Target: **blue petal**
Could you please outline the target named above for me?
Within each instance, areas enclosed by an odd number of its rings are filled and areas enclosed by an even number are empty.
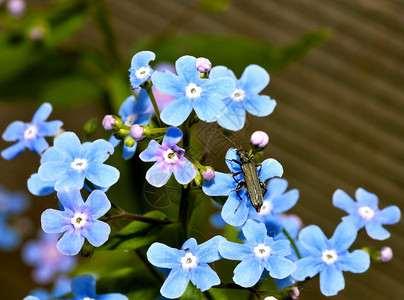
[[[322,293],[326,296],[332,296],[337,294],[340,290],[344,289],[345,285],[345,283],[343,275],[341,270],[334,264],[329,264],[324,270],[320,272],[320,289]]]
[[[18,140],[22,138],[25,128],[26,124],[23,122],[19,121],[15,121],[8,125],[8,126],[2,136],[3,140],[7,141],[8,142],[13,142]]]
[[[111,230],[110,226],[106,223],[98,220],[92,220],[92,221],[86,224],[82,231],[82,235],[89,241],[89,243],[96,247],[98,247],[105,243],[108,239]]]
[[[181,125],[187,118],[191,112],[193,108],[192,103],[189,98],[184,96],[180,96],[175,98],[161,113],[160,117],[163,122],[170,125],[177,126]]]
[[[267,235],[267,230],[264,224],[263,223],[259,223],[253,220],[247,220],[247,221],[244,226],[243,225],[242,231],[245,237],[248,241],[253,243],[256,244],[263,243],[265,238]]]
[[[175,64],[175,66],[178,76],[183,77],[187,83],[196,83],[201,80],[200,79],[199,71],[196,68],[196,58],[191,56],[186,55],[188,56],[183,56],[178,59]]]
[[[169,127],[163,139],[162,144],[164,146],[170,146],[170,147],[178,144],[181,140],[183,136],[183,135],[180,129],[175,127]]]
[[[108,212],[111,207],[111,204],[106,195],[103,191],[96,190],[92,192],[91,193],[86,200],[85,205],[87,206],[87,210],[86,211],[90,214],[93,219],[97,219],[104,215]]]
[[[183,255],[183,251],[170,247],[161,243],[156,242],[151,245],[147,251],[147,258],[151,264],[157,267],[164,268],[174,268],[181,265],[180,260]]]
[[[219,248],[219,243],[226,240],[224,237],[220,236],[215,236],[209,240],[199,245],[195,254],[194,255],[199,259],[197,260],[203,263],[210,263],[219,260],[221,257],[219,253],[218,246]]]
[[[287,180],[280,178],[274,178],[270,180],[267,185],[267,193],[264,195],[267,196],[274,197],[280,195],[282,195],[286,191],[288,184]]]
[[[362,188],[358,188],[355,193],[356,200],[358,201],[360,207],[361,206],[369,206],[371,209],[376,210],[378,209],[378,197],[374,194],[367,191]]]
[[[49,195],[50,194],[54,192],[55,192],[54,186],[54,182],[45,181],[41,180],[38,173],[36,173],[31,175],[27,182],[28,190],[33,194],[37,196]]]
[[[97,296],[96,300],[128,300],[128,299],[125,295],[116,293],[109,293],[111,294],[106,294]]]
[[[1,156],[5,159],[7,160],[11,160],[24,151],[25,147],[23,143],[24,142],[17,142],[17,143],[5,149],[1,152]]]
[[[57,193],[57,196],[64,209],[69,211],[74,212],[78,211],[84,204],[84,202],[79,189],[74,186],[70,186],[65,188],[60,189]]]
[[[249,246],[245,244],[241,244],[230,242],[226,240],[223,241],[219,243],[219,251],[221,255],[222,256],[227,259],[232,260],[243,260],[253,256],[253,249]]]
[[[279,255],[286,256],[291,254],[292,252],[290,241],[285,239],[286,240],[280,240],[274,241],[271,245],[270,243],[271,253],[275,255]]]
[[[202,90],[202,98],[207,98],[211,100],[222,100],[231,96],[235,89],[235,81],[232,79],[227,77],[223,77],[223,78],[204,80],[201,86]]]
[[[268,84],[270,80],[269,75],[266,70],[261,67],[257,65],[248,65],[244,71],[239,81],[239,86],[246,92],[250,93],[257,94],[263,90]]]
[[[190,278],[190,273],[188,269],[180,268],[176,268],[171,270],[171,271],[160,290],[161,295],[167,298],[173,299],[181,296],[185,291],[189,282]]]
[[[377,215],[377,219],[383,224],[393,224],[398,223],[401,217],[401,213],[400,209],[396,206],[390,206],[385,208]]]
[[[131,114],[135,113],[134,110],[136,104],[136,100],[134,96],[132,95],[128,97],[127,97],[123,103],[122,104],[119,110],[119,114],[121,117],[123,122],[125,123],[128,116]]]
[[[351,253],[347,253],[346,255],[342,255],[338,257],[337,263],[339,267],[340,267],[342,271],[349,271],[355,273],[362,273],[366,271],[367,271],[370,266],[370,259],[369,255],[366,251],[360,250],[356,250]]]
[[[283,173],[283,168],[282,166],[277,160],[273,159],[267,159],[262,162],[262,168],[259,175],[260,180],[263,182],[270,178],[277,177],[281,177]]]
[[[239,102],[233,101],[227,105],[227,110],[225,114],[218,119],[218,124],[222,127],[229,130],[236,131],[240,130],[244,127],[246,115],[245,110],[241,105]]]
[[[192,282],[196,287],[202,291],[205,291],[211,288],[212,286],[220,284],[220,279],[216,273],[211,267],[206,264],[202,264],[197,267],[191,271],[191,276],[190,278]]]
[[[164,168],[164,163],[156,163],[147,171],[146,175],[146,179],[149,183],[150,184],[156,187],[161,187],[166,184],[171,176],[172,172],[169,168]]]
[[[366,222],[364,218],[363,218],[357,214],[353,214],[346,216],[342,217],[342,220],[345,222],[349,222],[353,224],[356,228],[358,230],[359,230],[364,227]]]
[[[239,157],[237,154],[237,149],[231,148],[227,151],[225,158],[226,159],[226,163],[231,172],[236,173],[241,172],[240,161]],[[238,161],[240,163],[237,163]],[[235,162],[236,160],[237,162]]]
[[[218,99],[216,98],[208,97],[202,97],[195,99],[193,102],[193,106],[196,114],[201,120],[209,123],[218,120],[219,117],[226,113],[226,107],[224,103]]]
[[[203,192],[208,195],[211,196],[226,196],[230,194],[236,187],[237,183],[234,179],[232,174],[226,174],[219,172],[215,172],[215,177],[210,181],[204,181],[202,187]]]
[[[132,147],[129,147],[124,144],[123,147],[123,156],[124,160],[128,160],[132,158],[134,155],[136,151],[137,145],[136,140],[135,143]]]
[[[278,255],[276,256],[272,256],[272,255],[267,258],[267,263],[266,268],[268,269],[269,273],[272,278],[281,279],[285,278],[291,274],[292,272],[296,270],[296,265],[290,260]]]
[[[140,69],[139,68],[148,66],[150,61],[153,61],[155,58],[156,57],[154,53],[150,51],[140,51],[133,56],[131,62],[131,66],[136,69]]]
[[[89,147],[88,152],[86,156],[87,160],[91,163],[102,163],[108,159],[110,155],[114,154],[114,149],[113,145],[109,142],[105,140],[101,139],[98,139],[90,144]]]
[[[51,104],[47,103],[43,103],[38,109],[35,113],[32,120],[33,123],[39,123],[43,122],[48,118],[52,111],[52,107]]]
[[[390,233],[384,228],[383,228],[381,224],[377,222],[370,222],[365,226],[367,234],[373,239],[380,240],[384,240],[390,237]]]
[[[83,187],[85,178],[85,172],[71,171],[67,172],[63,175],[62,175],[60,179],[56,181],[54,187],[56,191],[61,190],[59,189],[65,188],[70,186],[74,186],[80,189]]]
[[[240,226],[244,224],[247,219],[249,209],[247,205],[247,197],[244,191],[239,191],[240,195],[242,199],[241,203],[235,191],[230,193],[230,194],[222,209],[221,215],[225,222],[233,226]]]
[[[40,137],[38,136],[37,138],[31,141],[31,145],[30,150],[37,153],[37,154],[41,155],[41,153],[49,147],[49,145],[45,139],[46,138]]]
[[[48,162],[66,160],[64,159],[69,159],[67,155],[61,152],[54,147],[50,147],[42,154],[40,162],[43,164]]]
[[[114,147],[115,147],[122,141],[118,139],[113,135],[111,135],[109,141],[113,146]]]
[[[95,298],[96,296],[96,286],[94,278],[90,276],[80,276],[76,277],[73,279],[71,284],[73,293],[78,299],[88,297]]]
[[[272,202],[273,204],[273,211],[277,213],[282,213],[288,210],[294,206],[298,200],[299,196],[299,192],[297,189],[293,189],[282,195],[274,198]]]
[[[346,250],[352,245],[355,240],[357,236],[357,231],[355,227],[351,223],[347,222],[341,222],[337,227],[333,235],[329,241],[332,249],[333,249],[338,253]]]
[[[54,136],[60,129],[63,125],[63,123],[62,121],[54,120],[55,121],[51,121],[38,124],[38,135],[43,136]]]
[[[186,88],[187,84],[184,79],[172,73],[167,71],[163,72],[156,71],[158,72],[154,72],[151,78],[153,83],[157,89],[159,91],[168,95],[173,95],[182,97],[185,96]]]
[[[242,102],[243,105],[246,110],[251,114],[258,117],[267,116],[272,113],[276,105],[276,101],[272,99],[268,96],[255,96],[253,97],[245,98]]]
[[[146,89],[141,89],[139,95],[138,99],[135,106],[135,112],[137,112],[139,114],[144,113],[151,104],[151,100],[148,94]]]
[[[209,78],[211,79],[215,79],[223,77],[228,77],[232,78],[236,83],[237,79],[233,72],[231,70],[224,66],[216,66],[212,68],[209,74]]]
[[[62,254],[67,255],[74,255],[78,254],[84,243],[85,239],[80,230],[75,230],[71,229],[73,230],[66,231],[62,237],[60,239],[57,244],[57,248]]]
[[[16,231],[9,227],[8,226],[3,219],[3,218],[0,217],[0,231],[1,235],[0,242],[0,249],[3,250],[15,250],[18,246],[19,245],[21,240],[20,237]]]
[[[56,137],[54,140],[54,147],[58,150],[63,153],[65,153],[71,157],[73,159],[77,158],[79,156],[81,148],[81,144],[79,139],[75,133],[71,132],[64,132]]]
[[[160,156],[158,149],[161,148],[161,145],[156,142],[155,140],[151,140],[149,143],[148,147],[142,152],[139,155],[139,157],[142,161],[147,162],[155,161],[158,159],[156,158]]]
[[[195,238],[190,238],[186,241],[185,241],[181,248],[181,250],[188,251],[194,251],[194,248],[198,247],[197,246],[197,242]]]
[[[322,231],[318,226],[314,225],[311,225],[307,227],[303,229],[302,229],[299,235],[299,241],[303,247],[307,249],[310,253],[314,253],[317,254],[322,252],[322,251],[327,249],[327,245],[328,241],[326,237]]]
[[[98,186],[103,187],[109,187],[116,183],[119,179],[120,173],[116,168],[108,165],[102,164],[96,164],[89,167],[86,172],[86,176],[88,180]]]
[[[243,287],[251,287],[255,285],[259,280],[264,269],[264,267],[259,260],[254,257],[242,261],[241,263],[237,265],[234,271],[233,281],[237,284]]]
[[[72,229],[72,226],[69,214],[63,211],[59,211],[54,209],[47,209],[42,213],[41,218],[41,225],[44,232],[49,233],[61,233],[66,231]]]
[[[333,197],[333,204],[334,206],[343,210],[349,213],[351,213],[355,211],[357,206],[355,201],[346,193],[339,189],[334,192]]]
[[[180,184],[187,184],[193,180],[196,176],[197,175],[197,171],[193,164],[188,160],[186,158],[182,158],[182,162],[181,166],[177,166],[173,168],[173,172],[176,179]]]
[[[297,266],[296,270],[294,271],[292,275],[296,280],[301,281],[305,280],[308,277],[312,278],[313,277],[321,271],[325,266],[325,265],[321,258],[319,257],[308,256],[301,259],[296,262],[296,266]]]

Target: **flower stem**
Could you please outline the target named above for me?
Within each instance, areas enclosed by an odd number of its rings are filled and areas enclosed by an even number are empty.
[[[266,294],[270,292],[263,292],[259,291],[253,287],[245,288],[233,283],[222,283],[219,285],[211,287],[214,288],[231,289],[242,290],[246,290],[248,291],[255,296],[256,296],[257,299],[263,299],[261,295],[265,293]]]
[[[166,127],[160,118],[160,112],[155,98],[152,89],[152,84],[150,80],[143,84],[143,86],[146,90],[151,100],[156,116],[157,119],[160,127]]]
[[[135,249],[136,254],[137,254],[141,261],[145,264],[148,269],[157,280],[160,284],[163,284],[164,280],[163,276],[151,265],[145,256],[139,249]]]
[[[283,227],[282,231],[285,235],[292,245],[292,246],[295,251],[298,258],[301,259],[302,257],[297,247],[295,242],[291,237],[287,230],[284,228]]]

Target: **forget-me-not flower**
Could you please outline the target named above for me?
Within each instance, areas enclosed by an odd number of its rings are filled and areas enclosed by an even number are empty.
[[[25,245],[22,253],[24,262],[30,266],[34,266],[33,277],[35,281],[41,284],[46,284],[52,281],[57,273],[67,273],[73,269],[76,264],[77,260],[75,257],[62,255],[57,249],[56,245],[61,234],[50,234],[42,233],[39,241],[30,241]]]
[[[344,221],[348,221],[353,223],[358,231],[364,227],[365,227],[367,233],[372,239],[383,240],[390,237],[390,233],[381,226],[385,224],[387,225],[396,223],[400,220],[401,214],[400,209],[396,206],[389,206],[380,211],[378,207],[378,199],[376,195],[361,188],[357,188],[355,195],[357,201],[354,200],[342,190],[336,190],[333,195],[333,205],[349,213],[349,215],[342,218]]]
[[[2,136],[5,141],[12,142],[18,141],[17,143],[7,148],[1,152],[1,156],[5,159],[9,160],[14,158],[19,154],[23,152],[26,148],[41,155],[43,151],[49,147],[49,145],[44,137],[54,136],[59,130],[63,124],[62,122],[57,120],[46,122],[47,119],[52,111],[52,106],[48,103],[44,103],[39,108],[34,115],[32,121],[29,123],[25,123],[21,121],[14,121],[8,126]]]
[[[82,276],[75,277],[72,281],[71,288],[74,296],[73,298],[69,298],[69,300],[129,300],[125,295],[118,293],[112,293],[100,295],[96,295],[96,284],[95,279],[91,276],[86,275]]]
[[[233,279],[236,284],[245,287],[250,287],[256,284],[261,277],[265,268],[272,278],[281,279],[285,278],[291,274],[296,268],[295,264],[284,257],[292,253],[289,240],[282,240],[274,241],[272,237],[268,237],[266,228],[264,224],[249,219],[242,228],[243,234],[246,239],[245,244],[240,244],[227,241],[222,241],[219,245],[219,251],[223,258],[234,260],[242,260],[235,269]]]
[[[240,226],[244,224],[247,219],[251,203],[246,188],[244,187],[237,193],[236,188],[239,182],[244,180],[241,170],[241,165],[233,161],[234,160],[240,162],[240,160],[235,149],[229,149],[226,155],[226,164],[233,173],[239,173],[238,175],[228,174],[215,171],[215,178],[210,181],[204,181],[202,187],[204,193],[210,196],[229,196],[222,209],[221,215],[225,222],[233,226]],[[280,163],[274,159],[267,159],[262,162],[261,166],[257,168],[258,177],[261,182],[265,182],[268,178],[279,177],[283,175],[283,169]],[[240,199],[238,195],[242,198]]]
[[[150,51],[142,51],[137,53],[133,57],[131,61],[131,68],[129,69],[130,75],[129,74],[130,83],[133,89],[137,89],[142,84],[149,79],[154,71],[148,64],[155,59],[155,54]]]
[[[148,125],[151,114],[146,111],[151,104],[151,101],[148,95],[146,90],[142,89],[139,94],[138,100],[136,101],[135,97],[131,96],[126,99],[120,107],[119,114],[122,120],[123,124],[130,127],[135,124]],[[126,160],[132,158],[137,148],[137,144],[135,140],[135,144],[131,147],[124,144],[123,147],[123,158]],[[117,139],[112,135],[110,139],[111,144],[115,147],[119,144],[121,140]]]
[[[223,100],[227,108],[227,112],[218,119],[218,124],[224,128],[235,131],[242,129],[244,127],[246,115],[246,111],[255,116],[266,116],[272,113],[276,105],[276,101],[265,95],[258,95],[268,84],[270,80],[269,74],[261,67],[257,65],[249,65],[244,71],[240,79],[238,80],[232,71],[223,66],[216,66],[210,71],[209,78],[214,79],[226,77],[232,78],[235,83],[235,88],[229,96]]]
[[[111,204],[104,192],[96,190],[91,193],[85,202],[84,202],[79,190],[75,185],[59,190],[57,194],[59,200],[64,209],[63,211],[52,209],[48,209],[43,212],[41,218],[42,229],[47,233],[64,233],[56,245],[58,250],[65,255],[74,255],[78,253],[83,245],[86,238],[93,246],[98,247],[106,242],[111,230],[108,224],[99,220],[97,220],[110,210]]]
[[[55,192],[54,185],[55,187],[55,181],[42,181],[38,173],[36,173],[31,175],[29,179],[27,181],[27,185],[29,192],[33,194],[33,195],[40,196],[48,195],[54,192]]]
[[[146,173],[146,179],[152,186],[159,187],[165,185],[173,173],[177,181],[181,184],[187,184],[194,179],[197,173],[196,169],[192,163],[184,156],[185,150],[176,145],[182,140],[182,134],[181,130],[175,127],[168,128],[161,145],[154,140],[151,140],[148,146],[139,156],[142,161],[148,162],[157,161]]]
[[[175,96],[174,100],[163,110],[160,116],[163,122],[170,125],[177,126],[183,123],[194,109],[197,116],[202,120],[206,122],[213,122],[226,112],[225,104],[221,100],[230,96],[234,90],[235,84],[231,78],[201,79],[199,71],[196,68],[196,58],[191,56],[183,56],[176,61],[176,69],[178,76],[170,72],[160,72],[156,71],[152,76],[152,82],[158,90],[166,94]]]
[[[305,256],[296,262],[297,268],[292,275],[296,280],[300,281],[304,280],[308,277],[313,277],[319,273],[320,275],[320,289],[323,294],[327,296],[335,295],[345,287],[345,283],[342,271],[349,271],[355,273],[363,273],[370,267],[370,258],[368,253],[362,250],[356,250],[352,252],[348,252],[348,248],[352,245],[356,238],[357,234],[356,228],[350,222],[342,222],[337,227],[331,239],[327,239],[321,229],[317,226],[311,225],[301,230],[299,237],[299,246],[306,251]]]
[[[93,142],[89,142],[82,144],[74,132],[65,132],[54,139],[54,146],[47,149],[41,158],[41,165],[38,171],[39,177],[42,181],[49,182],[55,182],[54,189],[57,191],[64,187],[74,185],[80,189],[83,188],[85,179],[89,180],[93,184],[98,187],[107,188],[116,183],[119,178],[119,171],[114,167],[103,164],[114,151],[114,147],[107,141],[100,139]],[[34,186],[33,190],[38,189]]]
[[[190,280],[200,291],[205,291],[216,285],[220,284],[220,280],[218,276],[208,264],[209,263],[219,260],[221,257],[218,250],[219,243],[225,239],[221,236],[216,236],[198,246],[195,238],[190,238],[182,245],[181,250],[176,249],[157,242],[151,245],[147,252],[147,257],[150,263],[157,267],[171,270],[160,291],[163,296],[170,299],[180,297],[185,291]]]

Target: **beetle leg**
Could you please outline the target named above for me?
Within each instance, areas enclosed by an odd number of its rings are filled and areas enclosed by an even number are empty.
[[[262,164],[260,163],[258,164],[256,164],[256,168],[258,168],[259,166],[258,175],[259,175],[262,169]]]
[[[225,159],[228,161],[234,162],[240,165],[241,165],[243,164],[235,159]]]
[[[236,172],[238,173],[233,173],[233,175],[232,175],[234,180],[238,183],[240,183],[240,181],[239,181],[234,177],[236,176],[242,173],[243,172]]]
[[[237,196],[238,196],[240,200],[238,205],[234,212],[235,213],[236,213],[238,209],[241,204],[242,200],[241,196],[239,194],[239,189],[240,191],[242,187],[247,185],[246,184],[244,181],[240,181],[237,186],[236,189]]]
[[[267,190],[267,187],[265,183],[261,181],[259,182],[260,184],[260,186],[262,190],[263,190],[262,195],[266,195],[265,194]]]

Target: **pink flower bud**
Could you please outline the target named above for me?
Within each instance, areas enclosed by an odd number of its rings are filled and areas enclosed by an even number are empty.
[[[257,131],[253,133],[251,137],[251,144],[259,148],[265,148],[269,141],[269,137],[268,136],[265,132],[261,131]]]
[[[215,177],[215,173],[213,169],[208,167],[206,171],[202,171],[202,175],[204,180],[209,181],[210,181]]]
[[[9,0],[7,4],[7,9],[10,14],[15,17],[20,17],[24,14],[26,7],[25,1],[21,0]]]
[[[130,132],[131,137],[136,141],[140,141],[144,139],[145,138],[144,133],[145,132],[144,128],[137,124],[136,124],[131,127]]]
[[[209,59],[201,57],[199,58],[197,58],[196,65],[197,70],[201,73],[206,73],[210,71],[212,67],[212,64]]]
[[[291,287],[289,294],[289,296],[291,299],[295,299],[294,300],[299,298],[300,294],[300,293],[299,289],[295,286]]]
[[[103,120],[102,122],[102,126],[103,126],[105,130],[110,131],[114,129],[114,124],[118,123],[118,121],[111,115],[106,115]]]
[[[393,252],[391,248],[387,246],[383,247],[379,250],[380,255],[379,260],[380,258],[380,261],[385,263],[389,261],[393,258]]]

